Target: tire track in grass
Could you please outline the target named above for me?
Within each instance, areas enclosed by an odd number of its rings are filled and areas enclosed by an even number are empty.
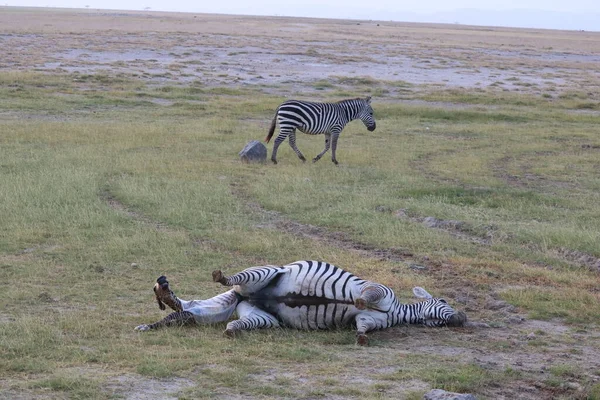
[[[113,194],[108,186],[105,186],[99,194],[99,197],[113,210],[130,218],[131,219],[143,224],[149,226],[158,231],[168,234],[185,234],[193,244],[195,246],[205,246],[216,251],[225,252],[228,250],[219,245],[214,241],[205,237],[194,237],[186,230],[182,228],[173,227],[164,222],[158,221],[147,216],[140,212],[133,209],[121,201]]]
[[[288,218],[276,211],[267,210],[251,198],[241,183],[231,183],[231,194],[239,200],[256,215],[260,216],[263,222],[258,227],[272,227],[283,232],[296,236],[313,240],[338,248],[355,252],[361,256],[368,258],[397,262],[404,262],[413,257],[413,253],[405,249],[393,248],[382,248],[353,239],[348,233],[339,231],[331,231],[323,227],[302,223]]]

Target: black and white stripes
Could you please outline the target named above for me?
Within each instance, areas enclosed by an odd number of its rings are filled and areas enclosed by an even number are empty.
[[[233,289],[209,299],[187,301],[178,299],[170,289],[165,278],[161,277],[155,287],[155,293],[160,305],[164,302],[177,312],[154,324],[138,326],[137,330],[146,330],[183,323],[209,323],[227,321],[235,310],[239,318],[228,323],[225,334],[232,337],[238,331],[282,326],[306,330],[327,329],[355,325],[357,330],[357,342],[363,345],[368,342],[366,333],[373,330],[386,328],[402,324],[420,324],[428,326],[460,326],[466,322],[466,316],[450,307],[445,300],[434,298],[426,291],[418,286],[412,290],[415,295],[426,300],[412,304],[401,304],[391,289],[383,285],[362,279],[329,263],[316,261],[299,261],[282,267],[274,266],[253,267],[227,277],[220,271],[213,272],[213,280]]]
[[[302,161],[307,160],[297,147],[295,142],[296,138],[295,133],[296,129],[307,134],[325,134],[325,149],[314,158],[313,162],[318,161],[331,147],[332,153],[332,161],[337,165],[336,153],[338,137],[346,124],[355,119],[361,119],[369,131],[375,130],[376,124],[373,114],[373,110],[370,104],[372,97],[353,99],[343,100],[336,103],[322,103],[292,100],[286,101],[279,106],[275,116],[272,121],[268,135],[265,140],[267,143],[271,140],[278,121],[280,126],[280,131],[274,143],[271,159],[276,165],[277,161],[276,156],[279,145],[287,138],[291,147]]]

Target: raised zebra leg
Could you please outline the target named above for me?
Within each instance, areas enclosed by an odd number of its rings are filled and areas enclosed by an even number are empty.
[[[329,150],[330,146],[330,142],[331,134],[329,133],[325,133],[325,147],[323,151],[313,158],[313,163],[316,162]]]
[[[213,281],[218,282],[225,286],[233,286],[238,284],[239,288],[234,289],[242,296],[256,292],[267,286],[276,275],[288,272],[286,270],[276,266],[265,266],[261,267],[254,267],[246,269],[229,277],[223,275],[222,271],[217,270],[212,273]]]
[[[361,290],[360,297],[357,298],[354,303],[355,307],[361,310],[368,308],[373,305],[377,304],[381,299],[385,298],[386,294],[387,294],[386,289],[384,286],[377,284],[370,284],[366,286]]]
[[[158,305],[161,310],[165,310],[165,304],[175,311],[182,311],[183,309],[180,301],[170,288],[166,276],[160,276],[157,281],[153,288]]]
[[[249,330],[278,327],[280,326],[276,318],[272,315],[242,300],[237,306],[236,310],[240,318],[236,320],[229,322],[224,333],[225,336],[231,338],[235,337],[236,332]]]
[[[375,319],[367,314],[363,313],[359,313],[355,318],[357,330],[356,335],[356,344],[363,346],[367,346],[369,341],[366,333],[377,328],[377,325]]]
[[[194,324],[195,322],[194,316],[191,312],[183,311],[183,307],[181,302],[170,288],[166,276],[162,276],[158,278],[156,283],[153,288],[156,299],[160,309],[165,310],[165,304],[176,311],[161,320],[151,324],[145,324],[137,326],[134,330],[145,331],[167,326],[180,326],[188,324]]]

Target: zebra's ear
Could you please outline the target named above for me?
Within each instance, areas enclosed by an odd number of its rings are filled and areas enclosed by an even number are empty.
[[[373,97],[369,96],[364,100],[368,103],[366,104],[370,104],[371,102],[371,98]]]
[[[426,291],[426,290],[421,287],[414,287],[413,290],[413,294],[418,298],[431,299],[434,297]]]

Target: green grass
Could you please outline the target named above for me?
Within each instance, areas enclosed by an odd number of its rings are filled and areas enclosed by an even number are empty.
[[[598,271],[564,255],[565,249],[599,259],[598,149],[587,145],[597,145],[597,115],[564,113],[573,101],[590,102],[578,95],[552,101],[542,96],[480,92],[469,94],[428,89],[427,100],[465,102],[479,107],[457,110],[373,99],[378,130],[368,133],[359,121],[351,123],[342,133],[338,147],[339,166],[334,166],[327,155],[317,164],[302,164],[287,145],[281,147],[278,164],[241,164],[236,153],[250,140],[263,138],[281,97],[246,88],[183,86],[149,86],[131,76],[11,73],[0,76],[0,98],[6,118],[0,120],[0,278],[4,284],[0,305],[0,372],[14,390],[36,395],[94,398],[112,397],[107,382],[124,373],[155,381],[189,377],[193,387],[179,390],[184,398],[213,398],[242,394],[265,398],[332,397],[376,399],[400,390],[408,383],[485,395],[494,384],[532,380],[532,374],[503,365],[492,371],[468,361],[431,354],[402,357],[404,338],[375,334],[370,349],[356,348],[352,331],[308,332],[281,330],[248,333],[233,342],[221,337],[222,325],[160,331],[139,335],[132,327],[164,317],[155,305],[151,288],[156,277],[165,273],[181,298],[205,298],[223,291],[209,279],[213,269],[235,272],[252,265],[281,264],[304,258],[323,259],[394,288],[401,298],[410,299],[409,287],[423,284],[432,294],[476,293],[469,317],[502,325],[502,316],[484,309],[485,296],[499,295],[531,319],[558,320],[572,328],[595,326],[600,317],[598,302]],[[427,265],[425,272],[413,271],[401,263],[357,254],[335,243],[301,236],[275,227],[268,213],[257,211],[249,203],[280,213],[277,217],[344,233],[359,247],[365,245],[383,249],[403,249],[414,255],[407,262]],[[475,343],[460,340],[470,333],[448,330],[425,333],[414,327],[407,336],[429,335],[422,344],[442,343],[501,352],[511,351],[508,338],[495,342],[471,336]],[[580,381],[591,398],[598,398],[598,385],[587,382],[572,364],[555,365],[545,386],[553,389],[567,378]],[[322,150],[323,138],[299,134],[297,143],[308,158]],[[380,85],[369,78],[340,78],[335,83],[317,82],[312,87],[334,89],[339,85]],[[427,228],[421,221],[427,217],[462,222],[460,231]],[[425,390],[420,386],[402,390],[406,398],[418,398]],[[544,337],[527,351],[542,352],[550,347]],[[157,98],[171,101],[166,106],[149,101]],[[484,245],[469,238],[489,240]]]

